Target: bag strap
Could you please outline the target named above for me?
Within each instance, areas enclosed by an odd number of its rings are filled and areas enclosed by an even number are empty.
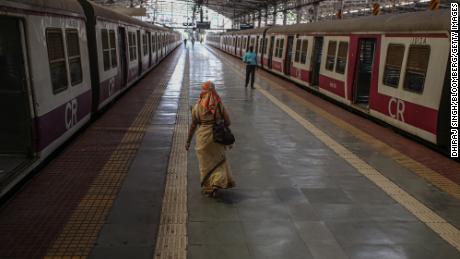
[[[220,107],[221,103],[219,103],[217,108],[219,109],[219,112],[222,118],[224,118],[224,117],[221,110],[221,105]],[[217,110],[214,114],[214,122],[216,122],[216,116]]]

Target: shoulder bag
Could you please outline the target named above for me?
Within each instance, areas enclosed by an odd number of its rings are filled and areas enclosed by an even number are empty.
[[[223,118],[224,117],[221,111],[219,105],[219,111],[221,115],[221,119],[216,120],[216,114],[214,114],[213,136],[214,142],[219,143],[225,145],[231,145],[235,142],[235,138],[231,131],[229,127],[225,125],[225,122]]]

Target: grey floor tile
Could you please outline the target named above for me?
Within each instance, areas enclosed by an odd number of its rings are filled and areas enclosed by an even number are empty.
[[[308,199],[310,203],[315,204],[349,204],[353,203],[353,202],[344,191],[338,188],[301,188],[302,191]]]
[[[254,259],[250,254],[248,247],[245,245],[223,244],[221,245],[189,245],[188,250],[188,254],[187,258],[190,259]]]
[[[245,232],[247,238],[248,244],[253,245],[269,245],[281,243],[298,242],[302,242],[302,241],[295,228],[291,222],[289,221],[259,220],[257,221],[244,221],[242,222]]]
[[[345,248],[347,254],[350,259],[407,259],[407,257],[399,251],[392,246],[388,245],[371,245],[363,244],[365,245],[359,244],[361,245],[356,245]]]
[[[379,225],[374,222],[327,222],[326,224],[331,232],[337,240],[342,246],[350,246],[358,244],[377,245],[389,245],[394,244],[394,241],[390,235],[383,231]]]
[[[189,239],[188,243],[192,245],[216,245],[237,244],[244,245],[246,242],[245,234],[241,222],[237,221],[230,221],[226,222],[189,222],[188,227],[189,235]]]
[[[359,205],[349,204],[311,204],[316,210],[321,220],[326,221],[362,221],[371,220],[371,218]]]
[[[95,246],[89,257],[89,258],[94,259],[108,259],[106,258],[115,259],[124,259],[128,258],[145,259],[149,259],[153,258],[154,248],[153,246]]]
[[[313,256],[309,250],[305,245],[305,244],[301,242],[279,240],[281,241],[266,245],[262,245],[258,244],[249,246],[250,251],[254,259],[282,259],[286,258],[293,259],[313,259]]]

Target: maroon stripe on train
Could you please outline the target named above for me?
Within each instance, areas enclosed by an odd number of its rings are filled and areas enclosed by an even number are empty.
[[[70,125],[69,129],[91,112],[91,90],[88,91],[69,101],[42,116],[35,119],[35,125],[37,125],[37,134],[38,138],[37,142],[37,151],[40,152],[61,136],[68,130],[67,126]],[[72,108],[75,107],[74,101],[75,99],[77,104],[75,113],[77,115],[73,117]]]

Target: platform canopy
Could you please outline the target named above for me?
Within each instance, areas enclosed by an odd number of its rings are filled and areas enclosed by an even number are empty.
[[[247,13],[255,12],[264,8],[270,5],[274,5],[278,2],[282,2],[279,0],[194,0],[194,2],[200,5],[203,5],[227,17],[237,17]]]

